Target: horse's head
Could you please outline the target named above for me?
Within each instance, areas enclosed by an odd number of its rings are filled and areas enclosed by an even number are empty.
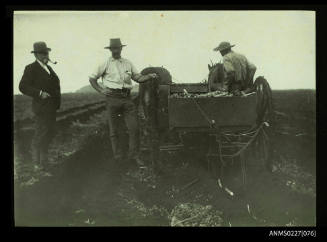
[[[159,89],[159,85],[168,85],[172,83],[172,77],[168,70],[162,67],[147,67],[141,71],[141,75],[146,75],[150,73],[154,73],[157,74],[158,78],[151,79],[143,83],[140,83],[139,88],[139,97],[142,104],[142,105],[146,106],[156,106],[158,101]]]
[[[210,91],[220,90],[224,89],[223,84],[224,84],[225,76],[224,72],[223,65],[222,63],[217,63],[215,64],[208,64],[209,73],[208,77],[208,81],[210,89]]]

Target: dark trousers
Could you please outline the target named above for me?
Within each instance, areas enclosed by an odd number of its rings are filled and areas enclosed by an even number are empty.
[[[129,137],[129,151],[128,158],[131,159],[139,157],[139,130],[137,113],[137,109],[130,96],[125,97],[121,95],[112,94],[112,95],[106,97],[106,101],[108,124],[109,124],[110,136],[114,158],[119,159],[123,157],[122,151],[122,147],[119,146],[119,139],[118,135],[119,133],[119,129],[123,127],[119,122],[120,120],[118,116],[119,114],[123,115],[124,120],[128,131]]]
[[[35,125],[35,132],[34,137],[32,143],[32,155],[33,161],[39,164],[41,164],[47,162],[48,158],[48,149],[51,142],[55,135],[56,131],[56,111],[50,111],[52,112],[47,112],[39,114],[34,115]]]

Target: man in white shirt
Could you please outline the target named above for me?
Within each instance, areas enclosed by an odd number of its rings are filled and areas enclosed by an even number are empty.
[[[132,84],[131,80],[141,83],[157,77],[155,73],[151,73],[147,75],[141,75],[134,66],[131,61],[121,57],[122,46],[120,39],[110,39],[110,45],[104,49],[110,49],[112,56],[97,67],[93,73],[89,76],[89,80],[93,88],[102,94],[106,96],[107,106],[107,115],[110,131],[110,136],[114,158],[117,163],[121,161],[123,157],[122,150],[119,146],[118,137],[118,130],[119,126],[118,119],[118,114],[122,112],[129,134],[129,153],[128,158],[136,162],[139,166],[143,166],[144,162],[139,158],[139,131],[137,114],[137,110],[130,96],[130,91],[132,88]],[[97,80],[101,77],[103,86],[99,85]]]

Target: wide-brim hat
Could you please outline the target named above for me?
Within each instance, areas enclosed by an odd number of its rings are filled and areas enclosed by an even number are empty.
[[[222,42],[221,42],[218,47],[217,47],[212,50],[216,51],[220,51],[230,48],[234,47],[236,45],[232,45],[228,42],[224,42],[226,41]]]
[[[106,49],[114,48],[117,47],[115,48],[119,47],[123,47],[127,45],[122,45],[120,38],[113,38],[115,39],[110,39],[110,43],[109,46],[103,47]]]
[[[45,42],[41,41],[37,42],[36,41],[33,45],[33,50],[30,52],[33,53],[47,52],[51,51],[51,48],[48,48]]]

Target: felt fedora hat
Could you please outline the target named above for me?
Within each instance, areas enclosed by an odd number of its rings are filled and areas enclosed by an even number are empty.
[[[47,52],[51,51],[51,48],[48,48],[45,42],[41,41],[37,42],[36,41],[33,45],[33,50],[30,52],[33,53]]]
[[[106,49],[107,49],[118,47],[123,47],[127,45],[122,45],[120,38],[112,38],[114,39],[110,39],[110,43],[109,46],[103,47]]]
[[[222,42],[221,42],[218,47],[217,47],[212,50],[217,51],[222,51],[222,50],[234,47],[236,45],[232,45],[228,42],[224,42],[226,41]]]

